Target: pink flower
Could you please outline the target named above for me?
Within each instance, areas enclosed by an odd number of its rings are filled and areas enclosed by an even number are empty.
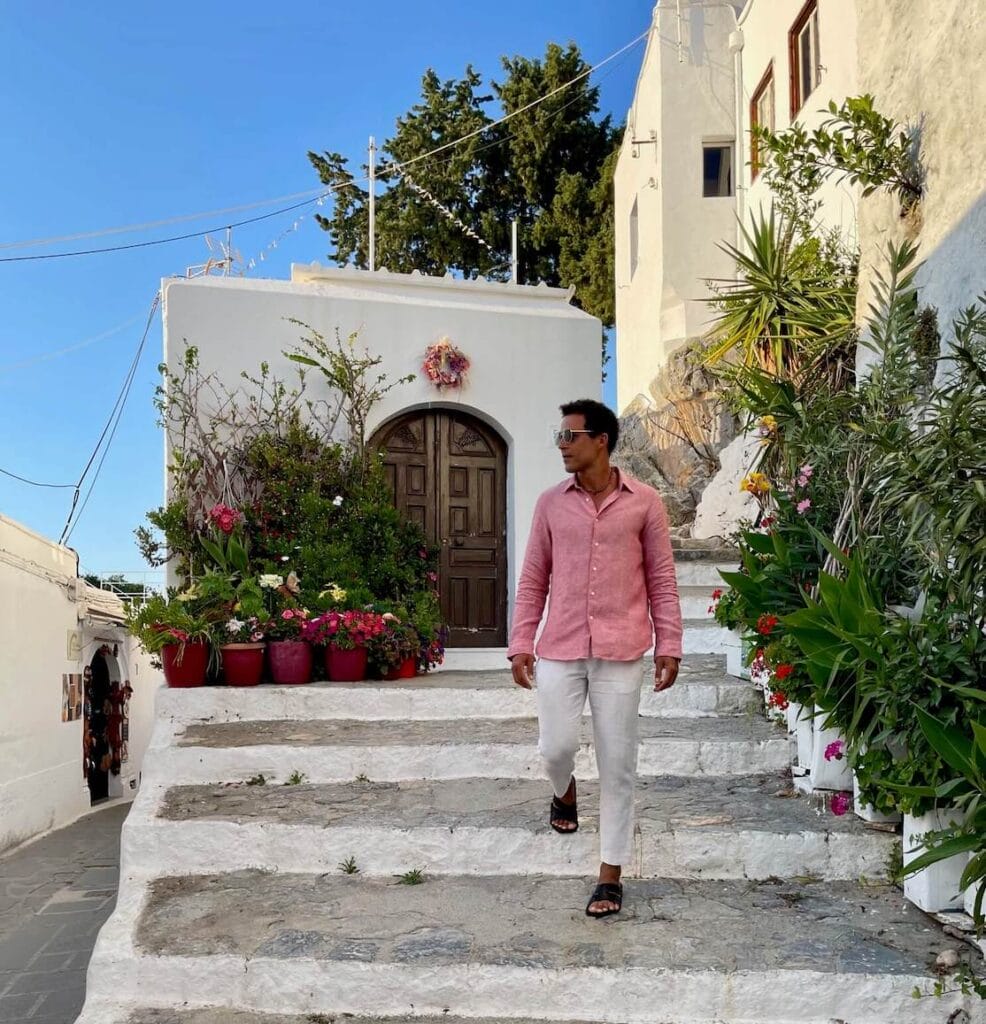
[[[294,616],[294,611],[291,609],[285,609],[281,614],[281,618],[284,620],[291,620]]]
[[[242,514],[238,511],[222,503],[218,503],[208,511],[208,517],[221,531],[227,535],[231,533],[242,518]]]
[[[811,507],[811,503],[810,499],[805,498],[797,503],[796,509],[799,514],[804,514],[805,511]]]
[[[824,753],[824,758],[826,761],[837,760],[842,760],[844,756],[845,741],[840,739],[828,744]]]
[[[428,572],[425,577],[431,582],[437,582],[438,578],[438,574],[435,572]]]
[[[850,808],[852,804],[852,796],[847,792],[840,792],[835,794],[831,797],[830,804],[830,808],[833,814],[837,816],[843,816]]]
[[[813,472],[813,467],[809,464],[805,464],[799,468],[798,472],[799,476],[808,479],[812,478]]]

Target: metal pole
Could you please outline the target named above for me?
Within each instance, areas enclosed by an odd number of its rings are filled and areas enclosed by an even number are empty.
[[[518,277],[519,273],[518,242],[518,219],[513,219],[512,224],[511,265],[511,275],[512,283],[516,285],[519,283]]]
[[[372,272],[376,268],[375,245],[375,183],[376,175],[375,158],[376,150],[374,136],[369,137],[369,188],[368,203],[369,219],[368,232],[369,236],[368,247],[368,269]]]

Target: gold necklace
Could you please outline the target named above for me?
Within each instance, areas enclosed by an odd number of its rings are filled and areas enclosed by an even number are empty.
[[[613,481],[615,470],[611,469],[606,482],[601,488],[594,490],[588,488],[579,480],[579,486],[590,495],[597,495],[602,493],[610,487]]]

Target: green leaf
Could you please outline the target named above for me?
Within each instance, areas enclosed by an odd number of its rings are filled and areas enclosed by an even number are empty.
[[[946,726],[922,708],[914,707],[922,731],[934,750],[954,769],[969,779],[976,777],[977,771],[974,759],[972,744],[958,728]]]

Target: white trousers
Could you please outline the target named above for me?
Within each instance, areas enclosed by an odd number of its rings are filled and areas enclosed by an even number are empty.
[[[587,695],[591,709],[595,751],[600,785],[600,857],[604,863],[615,865],[630,864],[632,857],[634,818],[634,799],[638,746],[638,713],[643,672],[641,661],[623,662],[591,658],[571,661],[537,660],[535,673],[539,726],[539,749],[556,796],[564,796],[570,784],[580,737],[580,725]]]

